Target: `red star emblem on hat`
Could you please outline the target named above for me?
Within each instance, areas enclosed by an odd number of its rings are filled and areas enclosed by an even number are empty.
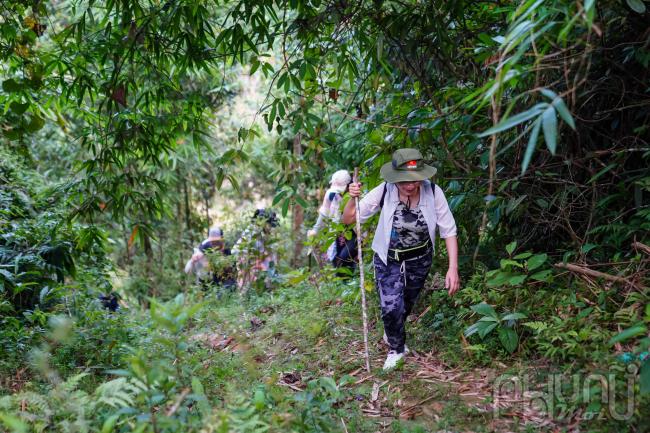
[[[406,161],[406,168],[408,169],[417,168],[417,160]]]

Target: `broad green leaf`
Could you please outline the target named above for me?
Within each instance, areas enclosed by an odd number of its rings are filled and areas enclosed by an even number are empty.
[[[510,256],[511,255],[512,255],[517,245],[517,241],[513,241],[506,246],[506,250]]]
[[[594,308],[593,307],[589,307],[581,311],[580,312],[576,317],[579,319],[584,318],[588,316],[593,312]]]
[[[23,86],[23,85],[17,82],[17,81],[13,79],[9,79],[2,82],[2,89],[6,92],[8,93],[17,92],[21,90]]]
[[[503,269],[507,268],[509,266],[515,266],[519,268],[523,268],[523,266],[521,263],[514,260],[508,259],[501,259],[500,262],[500,267]]]
[[[283,202],[281,210],[283,218],[284,217],[286,217],[290,204],[291,200],[288,198],[286,198]]]
[[[500,327],[498,333],[499,339],[503,346],[509,353],[513,353],[516,349],[518,344],[518,336],[516,332],[512,329],[507,327]]]
[[[543,112],[542,117],[542,126],[545,140],[547,147],[552,154],[555,155],[557,146],[557,119],[554,107],[549,107]]]
[[[551,279],[548,277],[552,276],[553,271],[549,269],[541,271],[540,271],[530,276],[529,278],[536,281],[542,281],[547,282]]]
[[[514,286],[522,284],[525,280],[527,276],[525,275],[513,275],[508,279],[507,283],[510,285]]]
[[[10,104],[10,108],[13,113],[18,115],[22,115],[29,107],[30,104],[27,102],[22,104],[14,101]]]
[[[273,199],[272,204],[272,206],[276,206],[290,191],[289,189],[283,189],[277,193]]]
[[[538,268],[547,261],[548,256],[546,255],[548,254],[542,253],[544,254],[539,254],[535,255],[526,261],[528,271],[532,271]]]
[[[471,325],[465,329],[464,334],[465,337],[468,337],[478,332],[479,328],[478,322]]]
[[[256,72],[259,67],[261,63],[260,62],[257,58],[256,58],[252,60],[249,74],[252,75]]]
[[[640,324],[638,324],[627,329],[621,332],[615,336],[610,339],[608,343],[610,346],[616,343],[625,341],[636,336],[641,335],[647,332],[647,326]]]
[[[594,244],[589,243],[584,245],[581,248],[581,253],[586,254],[590,251],[599,246],[600,245]]]
[[[471,310],[481,315],[486,316],[490,316],[495,318],[499,318],[492,306],[484,302],[477,304],[470,307]]]
[[[254,394],[253,402],[255,407],[258,411],[262,410],[265,407],[266,403],[266,399],[263,390],[259,389],[257,389]]]
[[[497,270],[496,272],[487,276],[487,287],[494,287],[501,286],[507,284],[509,280],[513,275],[512,273],[505,271],[501,271]]]
[[[310,206],[308,202],[305,199],[298,195],[294,195],[294,199],[296,200],[297,204],[304,208],[304,209],[308,209]]]
[[[479,327],[478,333],[481,338],[482,339],[490,333],[493,329],[497,327],[498,323],[492,323],[482,322],[486,324]]]
[[[526,259],[532,256],[532,253],[530,252],[525,252],[520,254],[519,254],[513,257],[513,259],[519,260]]]
[[[34,115],[26,126],[25,129],[29,132],[35,132],[39,130],[43,127],[45,122],[44,121],[40,116]]]
[[[523,319],[528,317],[525,314],[517,312],[516,312],[505,315],[500,319],[503,321],[514,320],[518,320]]]

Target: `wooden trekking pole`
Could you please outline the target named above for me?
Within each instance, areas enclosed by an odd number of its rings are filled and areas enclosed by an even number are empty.
[[[360,272],[360,287],[362,303],[363,332],[364,340],[364,346],[366,370],[370,372],[370,368],[368,344],[368,329],[367,312],[365,290],[365,275],[363,262],[362,237],[360,215],[359,197],[355,197],[355,210],[357,239],[358,257],[358,264]],[[358,184],[358,166],[354,170],[353,182]]]

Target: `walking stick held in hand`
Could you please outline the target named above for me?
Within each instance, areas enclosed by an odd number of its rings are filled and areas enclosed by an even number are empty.
[[[366,370],[370,372],[369,354],[368,345],[368,327],[367,314],[365,290],[365,284],[362,245],[362,237],[360,217],[359,197],[354,197],[356,210],[355,214],[356,220],[357,244],[358,250],[358,264],[360,272],[360,287],[362,303],[363,332],[364,336],[364,346]],[[354,170],[353,182],[358,184],[358,166]]]

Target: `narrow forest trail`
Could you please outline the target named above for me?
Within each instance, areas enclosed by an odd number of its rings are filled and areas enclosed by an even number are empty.
[[[409,343],[413,350],[401,369],[387,373],[381,370],[387,349],[381,340],[382,330],[374,297],[370,297],[370,336],[371,374],[364,370],[362,327],[357,305],[350,299],[342,300],[340,296],[354,292],[351,287],[332,285],[318,289],[305,283],[242,299],[236,294],[226,295],[192,331],[192,339],[206,349],[200,361],[212,383],[206,383],[206,390],[228,407],[242,396],[252,395],[260,384],[282,393],[285,399],[300,394],[312,380],[324,377],[333,378],[342,394],[327,415],[339,418],[341,432],[431,432],[448,431],[459,432],[526,431],[532,428],[537,432],[549,422],[530,410],[525,411],[507,407],[500,416],[494,416],[492,390],[493,381],[497,375],[514,367],[499,363],[493,368],[470,368],[450,365],[438,348],[444,340],[421,322],[411,323]]]

